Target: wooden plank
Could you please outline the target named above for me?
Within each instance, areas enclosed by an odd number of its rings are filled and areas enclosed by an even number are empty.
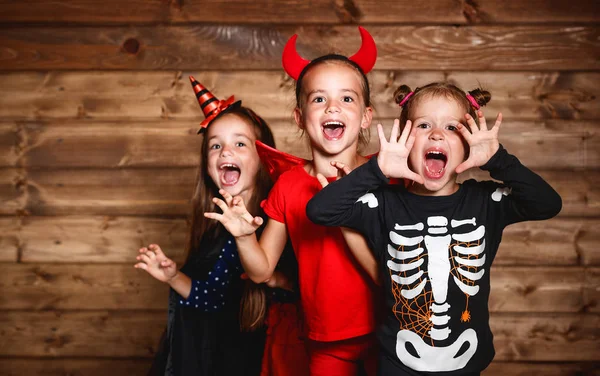
[[[126,263],[131,261],[131,250],[151,242],[160,243],[176,260],[182,257],[188,228],[184,219],[158,219],[139,217],[85,217],[81,216],[57,217],[45,217],[29,216],[18,222],[16,218],[0,218],[0,223],[4,223],[1,241],[5,242],[3,256],[12,261],[18,245],[21,252],[21,261],[38,263],[43,262],[122,262]],[[547,221],[534,221],[515,224],[508,227],[504,232],[503,237],[494,265],[500,266],[575,266],[579,265],[592,266],[600,265],[600,237],[596,230],[600,225],[597,219],[573,219],[555,218]]]
[[[126,215],[176,216],[187,216],[189,208],[189,200],[193,193],[196,172],[195,168],[130,169],[32,170],[23,175],[23,169],[0,169],[0,198],[6,205],[0,205],[0,214],[5,215],[24,213],[35,215],[107,215],[111,216]],[[537,171],[562,196],[563,208],[559,217],[591,217],[600,216],[600,173],[593,171],[579,172],[581,171]],[[459,177],[461,181],[470,178],[489,179],[489,175],[480,170],[466,172]],[[595,237],[583,234],[585,238],[595,244]]]
[[[25,210],[31,214],[46,215],[68,215],[79,214],[117,215],[126,213],[131,215],[172,216],[186,216],[190,210],[189,201],[192,196],[197,168],[186,169],[102,170],[36,170],[28,172],[27,181]]]
[[[154,243],[160,244],[164,251],[172,258],[181,262],[184,258],[188,225],[184,219],[163,219],[139,217],[92,217],[70,216],[68,217],[28,217],[23,219],[19,234],[22,244],[21,262],[67,262],[110,263],[119,262],[133,264],[138,248]]]
[[[155,280],[145,272],[132,268],[138,251],[137,247],[127,250],[129,254],[128,264],[21,264],[5,265],[0,281],[0,287],[3,293],[0,299],[0,309],[37,310],[59,309],[82,310],[104,309],[111,310],[140,309],[157,309],[166,308],[166,298],[167,286]],[[492,292],[490,302],[490,310],[494,312],[599,312],[600,292],[597,287],[600,280],[600,270],[596,268],[568,267],[514,267],[496,266],[491,269],[492,281]],[[164,248],[168,255],[180,255],[180,249]],[[95,299],[89,299],[92,290]]]
[[[138,359],[124,359],[96,358],[86,359],[61,357],[56,359],[40,358],[0,358],[0,368],[3,376],[20,376],[24,375],[33,376],[107,376],[105,375],[118,376],[145,375],[151,367],[151,359],[146,358]]]
[[[12,27],[4,28],[0,40],[0,70],[41,70],[48,69],[105,70],[126,69],[135,70],[180,69],[186,70],[215,69],[280,69],[281,52],[286,41],[293,34],[300,33],[299,49],[303,56],[310,59],[333,51],[349,55],[358,49],[360,42],[356,26],[280,27],[233,25],[180,26],[80,27],[68,26]],[[555,26],[472,26],[459,28],[452,26],[374,26],[368,27],[377,44],[379,53],[377,69],[458,70],[587,70],[600,69],[598,30],[596,26],[559,25]],[[467,59],[464,51],[470,51]]]
[[[295,101],[293,83],[278,65],[276,72],[261,71],[243,72],[230,71],[144,72],[75,72],[5,72],[0,74],[0,83],[4,89],[0,94],[0,118],[21,120],[26,119],[33,120],[57,118],[64,122],[64,118],[129,120],[133,123],[148,119],[160,120],[171,119],[190,119],[189,127],[196,127],[203,117],[186,76],[192,74],[218,97],[223,99],[233,95],[262,116],[269,119],[291,119]],[[399,116],[399,109],[393,101],[393,91],[403,83],[413,88],[437,81],[449,81],[466,90],[471,90],[480,84],[492,93],[493,99],[486,108],[486,114],[503,113],[507,122],[518,118],[523,120],[556,119],[600,119],[600,72],[510,72],[488,71],[479,72],[433,71],[416,71],[403,67],[393,71],[376,71],[369,74],[376,118],[391,118]],[[25,123],[21,126],[34,127],[36,123],[29,125]]]
[[[108,312],[104,311],[74,312],[42,311],[38,312],[0,311],[0,318],[4,324],[4,329],[0,334],[0,357],[88,357],[100,354],[104,357],[124,358],[131,357],[151,357],[155,350],[158,339],[165,325],[166,312]],[[597,362],[597,355],[600,350],[600,343],[597,339],[600,321],[599,316],[590,314],[547,315],[525,316],[503,314],[492,316],[490,320],[496,349],[496,361],[575,362]]]
[[[0,169],[0,215],[7,215],[24,214],[24,210],[26,203],[26,193],[25,172],[21,169]]]
[[[266,23],[293,24],[302,22],[307,24],[368,23],[434,23],[439,24],[500,23],[546,23],[569,22],[582,23],[599,21],[599,10],[595,1],[577,0],[572,2],[539,0],[524,2],[516,0],[504,1],[501,5],[493,1],[463,2],[444,0],[420,4],[407,0],[355,0],[351,2],[314,1],[302,2],[291,0],[278,1],[276,6],[269,0],[261,0],[250,2],[242,0],[214,0],[209,5],[192,2],[169,2],[158,0],[133,0],[125,3],[114,0],[105,1],[101,3],[83,0],[62,0],[49,3],[43,0],[31,0],[24,2],[0,1],[3,11],[0,15],[0,21],[15,23],[25,22],[103,24],[169,23],[174,24],[197,22],[220,23]]]
[[[55,120],[50,122],[27,122],[20,132],[24,137],[18,153],[13,153],[13,158],[6,158],[6,165],[0,158],[0,167],[28,167],[32,168],[95,167],[105,168],[140,167],[192,167],[198,165],[200,158],[199,153],[202,137],[196,135],[197,125],[189,121],[180,120],[174,121],[74,121],[67,123]],[[600,122],[570,121],[548,121],[542,122],[512,121],[508,119],[502,126],[500,141],[509,151],[519,157],[524,164],[533,169],[600,169],[600,138],[597,132],[600,128]],[[310,159],[308,141],[291,121],[275,120],[269,122],[275,136],[278,148],[283,151]],[[377,152],[380,144],[373,128],[371,142],[364,152],[368,154]],[[391,128],[392,119],[381,119],[387,134]],[[492,115],[488,121],[495,121]]]
[[[2,266],[4,271],[0,279],[0,287],[3,291],[0,301],[2,309],[21,310],[77,309],[82,310],[107,309],[119,312],[128,309],[164,309],[166,314],[168,291],[168,286],[156,280],[145,272],[134,268],[138,248],[128,249],[130,256],[128,264],[83,265],[73,264],[7,264]],[[20,294],[9,293],[13,289]]]
[[[587,375],[591,376],[600,374],[600,363],[596,361],[592,362],[568,363],[560,363],[556,362],[550,363],[532,363],[495,361],[481,374],[484,376],[529,376],[533,375],[554,376],[580,376]]]
[[[19,256],[19,251],[21,246],[19,233],[20,223],[20,219],[15,216],[13,217],[0,217],[0,262],[16,262]]]
[[[580,312],[589,311],[600,312],[598,305],[600,301],[600,292],[598,288],[600,281],[600,274],[599,270],[592,268],[540,267],[536,268],[528,267],[497,267],[491,269],[491,290],[489,306],[491,312]]]
[[[155,353],[159,338],[166,324],[166,310],[153,312],[103,311],[75,312],[43,311],[39,312],[0,311],[0,320],[3,324],[3,329],[0,333],[0,356],[75,357],[96,356],[100,354],[104,357],[125,358],[132,357],[149,358]],[[89,300],[93,300],[93,291],[89,291]]]
[[[496,360],[507,361],[532,361],[549,362],[572,361],[592,361],[597,362],[600,351],[600,344],[598,340],[600,328],[600,316],[591,314],[551,314],[535,316],[531,315],[527,316],[506,314],[493,314],[490,320],[494,337],[494,344],[496,351]]]
[[[600,212],[600,189],[598,188],[600,183],[600,176],[593,172],[570,171],[564,170],[562,171],[559,170],[555,171],[535,171],[558,192],[562,199],[562,209],[558,216],[563,217],[591,217],[598,216]],[[458,180],[462,181],[473,178],[479,180],[489,180],[491,179],[488,173],[478,169],[471,169],[459,175]]]
[[[507,227],[504,232],[501,244],[494,262],[495,265],[530,265],[534,266],[547,265],[600,265],[600,235],[597,230],[600,226],[600,221],[593,219],[566,219],[559,217],[544,221],[532,221],[514,224]]]

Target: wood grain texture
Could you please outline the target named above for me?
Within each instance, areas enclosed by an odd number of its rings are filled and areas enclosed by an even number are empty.
[[[30,170],[25,173],[22,169],[9,169],[0,169],[0,199],[4,201],[5,205],[0,206],[0,215],[14,215],[19,213],[33,215],[102,215],[115,216],[126,215],[175,216],[182,217],[187,215],[196,177],[196,168],[134,169],[78,169]],[[594,170],[590,171],[558,170],[554,171],[536,170],[562,197],[563,207],[559,217],[600,217],[600,172]],[[479,171],[467,171],[458,178],[463,181],[468,178],[489,179],[489,175]]]
[[[130,255],[128,264],[36,264],[32,265],[18,264],[7,264],[3,266],[4,274],[0,277],[2,293],[0,304],[1,309],[33,310],[66,309],[86,310],[105,309],[116,311],[131,309],[164,309],[166,317],[168,286],[156,280],[142,270],[132,267],[136,262],[138,247],[126,249]],[[173,251],[180,254],[181,250],[164,249],[169,254]]]
[[[292,81],[279,66],[275,72],[261,70],[247,72],[225,71],[144,71],[122,72],[102,71],[78,72],[74,71],[26,72],[5,72],[0,74],[0,83],[4,89],[0,93],[0,118],[17,120],[72,119],[96,119],[129,120],[133,123],[147,119],[161,120],[170,119],[190,119],[189,126],[196,127],[203,117],[187,77],[192,74],[218,97],[224,99],[233,95],[266,119],[292,119],[295,102]],[[485,109],[488,114],[502,112],[507,120],[574,119],[600,119],[600,72],[559,72],[555,71],[517,72],[484,71],[480,72],[436,71],[415,71],[403,66],[390,71],[376,71],[369,74],[375,118],[391,118],[399,116],[399,110],[393,99],[394,90],[404,83],[413,88],[437,81],[449,81],[466,90],[472,90],[480,85],[492,94],[492,100]],[[11,128],[16,133],[21,127],[32,126],[25,123],[3,125],[9,133]]]
[[[196,135],[198,127],[195,122],[182,120],[166,121],[104,121],[74,120],[70,122],[54,120],[47,122],[15,122],[20,138],[14,140],[15,144],[0,152],[0,167],[55,168],[69,168],[178,167],[197,167],[200,159],[199,153],[202,137]],[[533,169],[600,169],[600,121],[562,121],[554,120],[534,122],[506,119],[502,126],[500,134],[500,142],[525,165]],[[269,121],[279,149],[288,153],[311,159],[307,136],[303,137],[297,126],[286,120]],[[371,130],[370,143],[363,153],[370,154],[379,150],[379,143],[374,125]],[[393,119],[377,119],[384,124],[385,132],[389,134]],[[0,123],[0,127],[8,128],[11,123]],[[493,124],[494,116],[488,116],[488,121]]]
[[[134,263],[138,248],[154,243],[159,244],[168,256],[180,262],[184,259],[188,226],[185,219],[163,219],[143,217],[91,217],[70,216],[66,217],[27,217],[22,220],[20,231],[16,234],[21,244],[21,262],[43,262],[58,263],[81,262],[94,264],[99,263]]]
[[[78,312],[48,311],[36,312],[0,311],[0,318],[4,324],[4,329],[0,334],[0,357],[82,357],[96,356],[120,358],[135,357],[151,357],[155,351],[157,342],[166,322],[165,312],[124,311],[118,312],[100,311]],[[533,315],[525,317],[512,314],[494,314],[490,319],[496,350],[496,361],[589,362],[597,361],[600,345],[598,341],[600,316],[592,314],[579,314]]]
[[[0,36],[0,70],[17,70],[74,69],[79,70],[102,69],[153,70],[176,69],[191,70],[218,69],[222,70],[281,69],[281,53],[286,40],[295,33],[300,34],[298,49],[303,56],[310,59],[332,52],[350,55],[359,49],[360,39],[355,26],[281,27],[267,27],[243,25],[153,26],[110,27],[68,26],[13,27],[5,28]],[[600,70],[599,28],[593,26],[568,25],[548,26],[513,26],[376,26],[368,27],[378,46],[377,69],[500,70]]]
[[[0,281],[0,287],[3,293],[0,302],[0,309],[37,310],[59,309],[78,310],[96,310],[157,309],[166,308],[168,287],[152,278],[143,271],[133,268],[138,247],[126,249],[130,255],[128,264],[23,264],[5,265]],[[489,307],[492,312],[561,312],[565,313],[592,312],[600,312],[600,292],[597,287],[600,282],[600,268],[568,267],[516,267],[494,266],[490,272],[492,277],[492,290]],[[179,255],[181,250],[165,248],[165,253]],[[90,299],[92,291],[95,298]]]
[[[131,263],[132,251],[151,242],[160,244],[170,256],[178,260],[183,259],[188,226],[185,220],[180,218],[164,219],[143,217],[81,216],[49,217],[30,216],[21,219],[16,217],[0,217],[1,228],[0,239],[3,251],[0,255],[3,261],[15,261],[17,252],[20,251],[20,261],[28,263],[60,263],[65,262],[88,263]],[[600,235],[597,231],[600,225],[598,219],[573,219],[555,218],[547,221],[534,221],[515,224],[506,228],[494,264],[498,266],[600,266]]]
[[[462,1],[444,0],[422,3],[406,0],[369,0],[335,1],[322,0],[306,2],[291,0],[278,1],[276,6],[269,0],[248,1],[240,0],[213,0],[209,6],[200,2],[165,1],[159,0],[134,0],[126,2],[111,0],[100,3],[88,0],[65,0],[49,2],[42,0],[32,0],[17,2],[4,0],[0,2],[0,21],[16,23],[25,22],[107,24],[166,23],[172,24],[205,22],[214,23],[267,23],[294,24],[301,20],[304,24],[373,23],[435,23],[440,24],[547,23],[575,22],[579,23],[598,22],[600,10],[596,2],[587,0],[563,1],[533,0],[525,2],[515,0],[505,1],[500,4],[494,1]]]
[[[487,369],[481,373],[484,376],[529,376],[533,375],[554,376],[595,376],[600,375],[600,362],[596,361],[591,362],[571,363],[553,362],[549,363],[515,362],[493,361]]]

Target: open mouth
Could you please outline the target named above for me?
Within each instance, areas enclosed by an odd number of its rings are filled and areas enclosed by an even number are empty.
[[[226,163],[219,166],[219,170],[221,171],[221,183],[226,186],[231,186],[236,184],[239,180],[241,172],[240,168],[236,165],[231,163]]]
[[[435,179],[440,178],[444,175],[445,169],[447,162],[447,156],[443,151],[439,150],[430,150],[425,153],[425,172],[427,177]]]
[[[345,124],[339,121],[325,121],[322,126],[324,135],[327,140],[331,140],[333,141],[337,140],[341,138],[345,130]]]

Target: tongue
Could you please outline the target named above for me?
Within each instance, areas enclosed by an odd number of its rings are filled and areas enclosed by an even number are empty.
[[[227,184],[233,184],[237,182],[239,178],[240,172],[237,170],[226,170],[224,173],[224,179]]]
[[[325,127],[324,130],[324,132],[327,138],[339,138],[342,134],[344,130],[344,128],[342,127]]]
[[[434,173],[438,173],[442,171],[445,166],[445,162],[443,160],[430,158],[426,160],[426,165],[429,170],[430,171]]]

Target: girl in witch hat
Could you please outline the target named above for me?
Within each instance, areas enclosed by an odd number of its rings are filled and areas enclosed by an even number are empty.
[[[298,261],[301,302],[307,329],[311,376],[324,375],[354,376],[363,369],[369,376],[374,374],[378,350],[374,334],[376,323],[374,299],[377,291],[367,272],[375,269],[375,261],[361,236],[349,243],[339,228],[333,229],[316,225],[306,218],[305,205],[322,187],[316,177],[318,173],[335,179],[338,172],[332,161],[340,161],[353,168],[366,162],[366,158],[358,154],[358,147],[366,138],[363,133],[369,128],[372,118],[369,85],[366,75],[376,63],[376,49],[372,36],[364,29],[359,27],[363,44],[356,54],[350,57],[334,54],[326,55],[310,61],[299,56],[295,48],[296,35],[289,39],[283,53],[283,66],[287,73],[296,80],[296,108],[294,112],[296,123],[308,136],[311,146],[312,160],[302,161],[279,176],[263,207],[268,218],[264,232],[259,241],[254,234],[264,221],[263,217],[254,216],[246,210],[244,198],[221,191],[225,200],[215,199],[223,214],[208,212],[206,216],[220,221],[235,237],[245,270],[253,281],[262,282],[270,278],[284,250],[285,240],[289,235]],[[277,158],[275,166],[280,162],[284,165],[286,158]],[[360,248],[360,253],[350,249],[348,245]]]
[[[167,257],[156,243],[140,249],[135,267],[144,270],[157,280],[170,284],[170,292],[167,328],[163,336],[150,373],[154,375],[200,376],[205,375],[218,376],[241,375],[256,376],[260,374],[265,338],[264,322],[267,301],[296,302],[297,295],[287,290],[297,290],[294,285],[296,266],[292,251],[287,252],[279,267],[286,273],[275,273],[268,285],[275,288],[266,291],[266,287],[241,278],[243,271],[234,239],[220,223],[206,219],[202,213],[215,210],[214,198],[219,197],[219,189],[228,194],[244,197],[252,215],[264,216],[259,204],[267,195],[272,183],[267,172],[261,165],[255,146],[257,139],[274,147],[274,138],[266,122],[249,108],[244,107],[233,96],[225,100],[219,100],[196,80],[190,77],[194,91],[205,116],[198,133],[203,134],[200,164],[192,203],[191,222],[187,248],[188,257],[180,271],[174,261]]]

